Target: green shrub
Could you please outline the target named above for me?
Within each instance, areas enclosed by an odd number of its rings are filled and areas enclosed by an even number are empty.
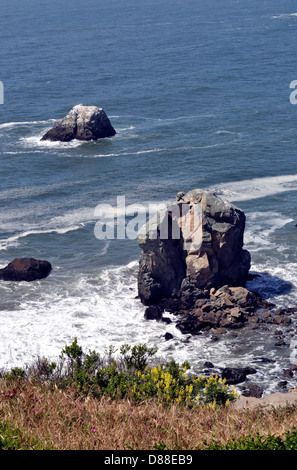
[[[76,338],[72,344],[64,348],[61,355],[61,359],[66,355],[68,361],[66,365],[67,377],[74,381],[80,391],[93,396],[99,396],[104,395],[113,398],[129,398],[138,401],[156,398],[164,404],[177,403],[191,405],[198,403],[208,404],[213,407],[217,405],[228,405],[229,401],[234,400],[237,396],[234,387],[230,390],[223,380],[217,376],[208,377],[189,375],[190,364],[186,362],[180,365],[174,361],[155,367],[148,367],[148,360],[157,352],[152,348],[148,348],[144,343],[133,347],[126,344],[119,349],[123,361],[116,361],[113,357],[114,349],[110,348],[107,361],[103,361],[94,350],[85,355]]]
[[[152,348],[148,349],[146,345],[142,344],[131,347],[130,345],[126,344],[121,347],[120,351],[124,358],[125,363],[128,370],[133,369],[139,371],[143,371],[147,365],[148,362],[148,358],[153,356],[157,351]],[[126,354],[131,351],[130,355]]]
[[[292,431],[287,431],[284,438],[270,434],[266,437],[262,437],[258,432],[257,436],[248,436],[237,440],[233,437],[226,445],[220,446],[217,442],[213,442],[210,444],[205,443],[205,449],[208,450],[275,450],[297,450],[297,431],[295,427]]]
[[[25,372],[23,369],[16,367],[12,369],[10,370],[12,371],[4,373],[3,376],[4,378],[9,379],[16,380],[14,379],[24,378],[25,376]]]

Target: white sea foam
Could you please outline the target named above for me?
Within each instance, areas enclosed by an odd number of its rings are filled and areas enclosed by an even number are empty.
[[[39,125],[41,124],[46,125],[56,122],[56,119],[48,119],[50,120],[42,121],[28,121],[12,122],[4,123],[0,124],[0,129],[11,128],[21,126],[26,126]]]
[[[69,187],[82,184],[86,184],[86,180],[76,180],[76,181],[57,183],[50,184],[46,185],[27,186],[21,187],[0,191],[0,200],[8,200],[21,199],[31,197],[37,197],[42,195],[56,192],[58,190]]]
[[[297,13],[285,13],[283,14],[272,16],[271,15],[271,19],[281,19],[293,17],[297,17]]]
[[[83,224],[79,224],[81,225],[72,226],[61,228],[52,229],[44,230],[32,230],[23,232],[13,236],[9,237],[6,239],[0,239],[0,251],[8,249],[10,247],[14,246],[18,246],[20,243],[20,239],[23,238],[27,237],[31,235],[36,235],[36,234],[40,235],[50,233],[66,234],[68,232],[77,230],[80,228],[82,228]]]
[[[95,221],[94,208],[84,207],[86,208],[81,208],[71,211],[69,211],[64,214],[47,218],[42,217],[41,223],[30,224],[30,229],[17,232],[15,235],[0,239],[0,251],[5,250],[12,246],[19,246],[21,239],[33,235],[55,233],[63,235],[69,232],[81,229],[87,224]],[[22,223],[23,227],[26,224]]]
[[[255,199],[269,196],[285,192],[297,190],[297,173],[292,175],[283,175],[272,177],[255,178],[253,179],[238,181],[227,183],[223,183],[216,185],[211,188],[231,201],[242,201]]]
[[[41,356],[56,360],[65,344],[70,344],[76,336],[84,350],[93,349],[103,354],[111,344],[118,349],[123,343],[135,344],[146,343],[158,349],[157,360],[169,360],[174,359],[179,362],[187,360],[196,367],[207,359],[212,360],[217,364],[223,365],[230,360],[230,350],[227,343],[219,342],[214,350],[208,337],[194,337],[190,339],[175,327],[177,319],[174,315],[164,314],[173,321],[169,324],[144,320],[144,307],[137,298],[137,272],[138,260],[125,266],[107,268],[97,275],[74,275],[71,280],[56,272],[55,276],[28,286],[20,282],[15,288],[15,294],[21,299],[18,305],[12,306],[8,316],[4,310],[5,320],[1,333],[0,356],[0,367],[22,366]],[[175,337],[169,342],[165,342],[164,337],[165,332],[171,332]],[[0,309],[0,319],[3,314]]]
[[[81,141],[75,139],[69,142],[52,141],[46,140],[41,140],[43,136],[49,129],[45,129],[42,133],[40,133],[37,135],[27,137],[23,137],[19,140],[23,142],[26,147],[33,147],[52,148],[74,148],[79,146],[83,144],[85,144],[85,142]]]

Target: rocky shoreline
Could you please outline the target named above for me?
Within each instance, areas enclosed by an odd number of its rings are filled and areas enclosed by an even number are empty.
[[[165,314],[170,313],[177,317],[176,327],[185,337],[203,335],[215,343],[220,340],[222,336],[233,331],[235,338],[240,334],[240,330],[249,327],[251,332],[257,330],[262,330],[273,339],[275,348],[289,348],[288,337],[294,337],[296,333],[295,325],[297,312],[297,308],[280,308],[260,298],[260,296],[244,288],[231,288],[225,286],[210,294],[209,298],[200,299],[200,306],[191,311],[185,310],[179,310],[177,302],[164,301],[159,305],[145,308],[144,317],[148,320],[155,320],[167,324],[172,321]],[[200,372],[205,375],[217,375],[225,379],[228,385],[239,385],[238,389],[242,396],[261,398],[265,392],[265,388],[257,383],[253,383],[253,375],[259,371],[253,364],[247,367],[230,367],[220,368],[208,361]],[[281,373],[276,387],[284,393],[289,393],[292,382],[297,384],[297,365],[289,363]],[[260,357],[257,361],[267,368],[267,376],[275,360],[265,357]],[[168,332],[164,334],[164,341],[174,340],[174,335]],[[230,300],[230,294],[235,292],[239,294],[233,304]],[[234,308],[236,314],[232,315]]]
[[[219,197],[213,192],[197,189],[186,194],[178,193],[175,203],[179,207],[186,205],[188,214],[192,214],[196,204],[201,208],[200,226],[201,234],[199,245],[185,244],[187,234],[178,211],[170,206],[154,220],[149,221],[139,234],[138,242],[142,250],[139,263],[138,286],[139,297],[145,308],[144,316],[146,320],[155,320],[166,323],[172,321],[164,315],[167,311],[177,317],[176,327],[182,334],[194,336],[199,335],[206,335],[215,342],[228,332],[241,330],[247,326],[253,330],[260,329],[275,337],[275,348],[287,347],[287,336],[293,337],[296,333],[295,328],[295,318],[297,314],[297,308],[280,308],[246,287],[247,282],[259,274],[250,274],[251,257],[249,253],[243,249],[243,239],[245,224],[245,217],[242,211],[226,200]],[[254,367],[217,369],[213,365],[206,373],[220,375],[229,384],[243,384],[249,374],[254,374],[258,371]],[[283,392],[288,391],[289,381],[295,380],[296,364],[288,364],[278,385]],[[260,398],[265,391],[260,386],[249,381],[246,386],[241,387],[241,392],[246,396]],[[167,238],[161,236],[163,224],[171,229]],[[170,341],[174,336],[170,333],[164,333],[165,341]],[[175,238],[171,236],[174,231],[180,235]],[[261,358],[269,363],[269,358]]]
[[[225,334],[229,329],[239,329],[248,324],[255,328],[267,325],[275,325],[289,327],[292,323],[292,315],[297,314],[297,308],[278,308],[273,304],[263,299],[257,294],[243,287],[234,287],[224,286],[216,290],[212,288],[208,296],[202,297],[195,302],[194,306],[190,307],[181,302],[176,299],[164,299],[157,305],[146,307],[144,317],[149,320],[168,321],[162,314],[166,312],[172,313],[178,317],[176,327],[184,334],[198,335],[204,332],[210,333],[215,341],[217,335]],[[280,345],[285,344],[279,340],[276,345]]]

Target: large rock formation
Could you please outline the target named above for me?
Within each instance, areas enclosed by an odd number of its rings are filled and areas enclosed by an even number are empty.
[[[116,132],[112,126],[109,119],[103,109],[95,106],[85,106],[81,105],[74,106],[64,118],[44,135],[41,140],[58,141],[68,142],[74,139],[85,141],[96,140],[103,138],[115,136]]]
[[[51,264],[47,261],[41,260],[37,260],[33,258],[16,258],[4,268],[0,270],[0,280],[9,281],[25,281],[29,282],[47,277],[49,274],[52,268]]]
[[[179,192],[175,202],[148,222],[139,233],[138,242],[142,250],[139,263],[138,286],[139,297],[144,305],[158,304],[162,299],[181,299],[189,305],[194,305],[196,300],[202,297],[213,288],[217,289],[225,285],[237,286],[244,285],[250,268],[250,253],[243,249],[243,238],[245,226],[245,215],[241,210],[226,200],[217,196],[214,192],[196,189],[185,194]]]

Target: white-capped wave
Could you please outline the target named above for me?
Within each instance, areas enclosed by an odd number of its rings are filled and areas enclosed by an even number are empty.
[[[60,189],[70,187],[81,184],[85,184],[87,182],[84,180],[79,180],[77,181],[65,182],[59,183],[55,183],[46,185],[32,186],[27,186],[21,187],[0,191],[0,200],[7,200],[22,199],[30,197],[36,197],[41,196],[45,194],[53,193]]]
[[[0,124],[0,129],[10,128],[14,127],[23,126],[40,125],[41,124],[46,125],[56,122],[56,119],[48,119],[50,120],[42,121],[44,120],[38,121],[26,121],[12,122],[4,123]]]
[[[44,219],[43,217],[40,223],[30,224],[30,228],[18,232],[13,235],[6,238],[0,239],[0,251],[5,250],[12,246],[19,246],[21,239],[33,235],[55,233],[63,235],[69,232],[81,229],[87,225],[88,223],[95,222],[94,212],[94,208],[85,207],[66,212],[65,214],[54,216]],[[23,227],[26,226],[25,223],[22,223]]]
[[[18,241],[22,238],[24,238],[31,235],[36,235],[36,234],[40,235],[50,233],[54,233],[63,234],[67,233],[71,231],[77,230],[83,226],[83,224],[78,224],[78,225],[61,228],[55,228],[46,230],[31,230],[19,233],[19,234],[9,237],[5,239],[0,239],[0,251],[5,250],[12,246],[18,246],[20,242]]]
[[[244,238],[246,247],[254,253],[257,252],[262,252],[263,249],[267,248],[271,251],[279,248],[272,240],[271,236],[278,230],[284,227],[289,223],[293,221],[294,219],[287,217],[276,211],[270,212],[255,211],[248,214]]]
[[[265,177],[219,184],[210,188],[225,197],[231,201],[243,201],[255,199],[290,191],[297,191],[297,173],[292,175],[283,175],[272,177]]]
[[[225,130],[219,130],[214,133],[217,135],[231,134],[235,134],[236,133],[231,131]]]
[[[292,17],[297,17],[297,13],[285,13],[283,14],[272,16],[271,15],[271,19],[280,19]]]

